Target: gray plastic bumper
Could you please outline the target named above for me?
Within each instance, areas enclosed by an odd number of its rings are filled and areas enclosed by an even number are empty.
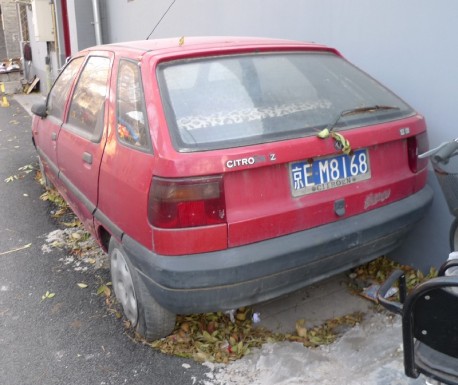
[[[174,257],[157,255],[125,235],[122,240],[123,246],[144,280],[150,292],[159,303],[170,311],[181,314],[231,309],[268,300],[304,287],[310,284],[371,260],[397,248],[402,242],[406,234],[424,215],[432,200],[433,194],[430,187],[426,186],[423,190],[405,199],[372,211],[308,230],[251,244],[210,253]]]

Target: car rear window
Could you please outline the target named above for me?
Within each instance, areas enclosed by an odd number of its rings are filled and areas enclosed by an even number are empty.
[[[167,62],[160,65],[158,71],[161,92],[172,139],[177,150],[185,152],[227,148],[282,140],[315,134],[319,130],[335,122],[343,111],[372,106],[387,106],[395,108],[370,110],[364,113],[350,114],[339,118],[335,128],[341,130],[398,119],[414,114],[413,110],[396,96],[370,77],[337,55],[329,53],[264,53],[250,55],[224,56]]]

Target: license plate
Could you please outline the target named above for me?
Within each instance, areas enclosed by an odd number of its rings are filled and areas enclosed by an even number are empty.
[[[370,165],[368,153],[366,149],[356,150],[351,156],[344,154],[332,157],[320,158],[311,161],[306,160],[290,163],[290,176],[292,195],[295,197],[303,195],[327,190],[340,187],[371,178]]]

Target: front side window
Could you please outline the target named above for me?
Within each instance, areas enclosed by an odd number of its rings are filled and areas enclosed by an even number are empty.
[[[120,60],[118,72],[117,89],[117,132],[118,140],[123,143],[132,146],[145,149],[149,147],[149,138],[144,97],[141,78],[140,69],[136,62],[125,60]]]
[[[91,56],[86,63],[74,91],[71,102],[67,121],[70,126],[89,139],[96,141],[100,138],[103,128],[105,99],[107,94],[108,86],[108,79],[110,71],[110,59],[105,57],[95,56]]]
[[[63,120],[63,115],[65,110],[65,106],[69,91],[76,75],[83,61],[84,57],[80,57],[72,60],[63,70],[54,84],[49,94],[47,104],[47,111],[48,115],[52,116],[60,120]]]
[[[336,129],[341,130],[403,118],[414,113],[410,107],[370,77],[335,54],[327,53],[273,53],[265,54],[214,57],[203,59],[170,62],[160,65],[158,72],[162,98],[175,147],[182,152],[242,146],[311,135],[335,121],[344,111],[371,106],[389,106],[390,108],[345,115],[339,119]]]

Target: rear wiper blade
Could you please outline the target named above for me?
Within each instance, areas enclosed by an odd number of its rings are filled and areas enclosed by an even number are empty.
[[[355,115],[365,113],[370,113],[385,110],[393,110],[393,109],[397,110],[401,109],[399,107],[384,105],[374,105],[372,106],[360,107],[352,109],[347,110],[343,110],[336,118],[327,128],[329,132],[332,132],[340,120],[342,118],[346,116]]]

